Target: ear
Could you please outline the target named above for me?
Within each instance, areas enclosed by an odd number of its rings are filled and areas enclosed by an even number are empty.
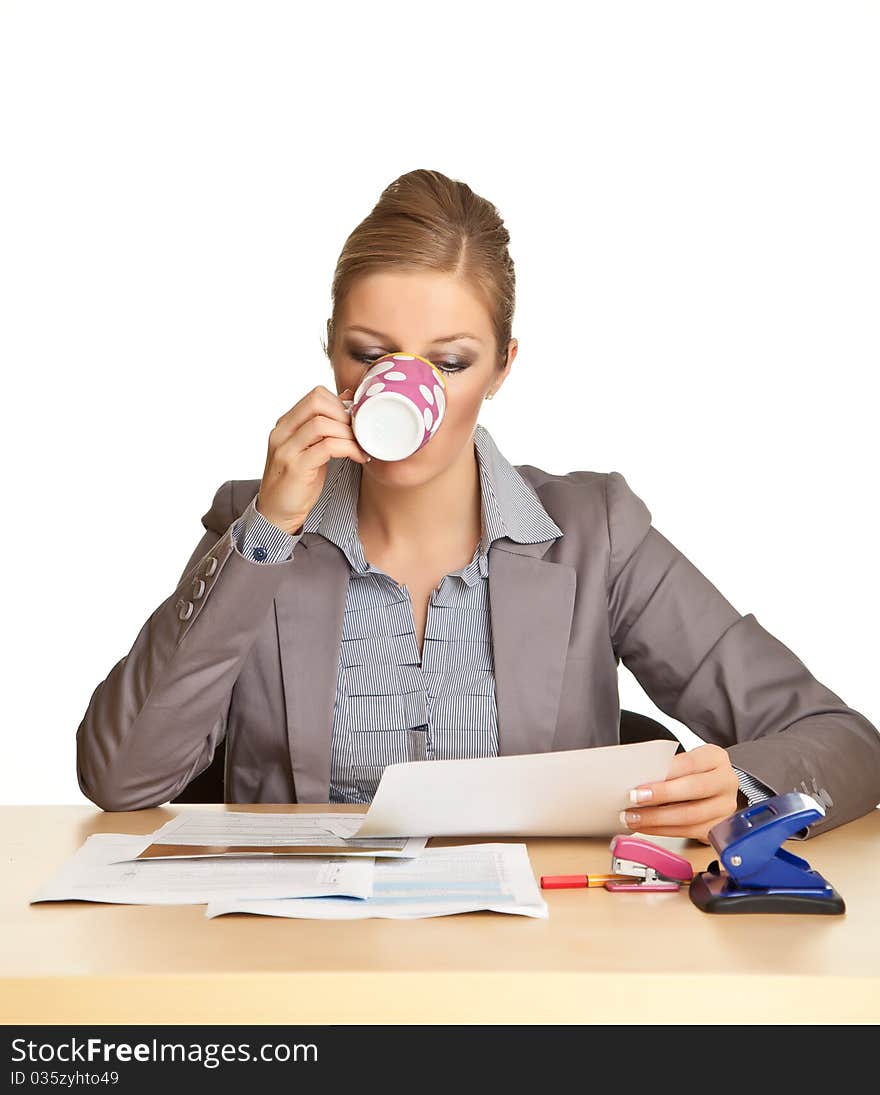
[[[518,349],[518,343],[515,338],[511,338],[508,343],[505,364],[503,371],[503,375],[506,376],[516,356]]]

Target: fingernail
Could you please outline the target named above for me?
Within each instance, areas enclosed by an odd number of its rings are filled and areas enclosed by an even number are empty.
[[[620,811],[619,818],[621,824],[629,826],[636,824],[640,821],[640,813],[629,811]]]
[[[653,796],[653,790],[646,788],[634,789],[629,791],[629,800],[631,804],[636,804],[650,800]]]

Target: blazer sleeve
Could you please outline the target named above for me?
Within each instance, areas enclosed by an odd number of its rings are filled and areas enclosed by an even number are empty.
[[[731,764],[779,794],[794,790],[809,794],[824,806],[826,815],[802,833],[801,839],[812,837],[868,813],[880,802],[880,735],[874,725],[818,680],[789,648],[762,627],[752,612],[742,616],[708,579],[652,525],[651,512],[617,471],[606,474],[605,488],[610,548],[607,579],[610,633],[616,660],[624,662],[659,709],[683,723],[704,740],[727,748]]]
[[[211,507],[201,520],[206,530],[191,555],[176,586],[143,624],[130,650],[95,689],[76,734],[77,776],[80,789],[93,803],[108,811],[138,810],[167,803],[211,763],[216,747],[224,738],[233,686],[278,588],[296,561],[296,551],[288,560],[267,566],[246,557],[237,549],[232,532],[238,512],[233,501],[233,480],[218,488]]]

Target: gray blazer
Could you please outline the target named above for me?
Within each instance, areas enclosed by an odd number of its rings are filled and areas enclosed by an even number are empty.
[[[728,748],[731,763],[778,792],[804,790],[825,804],[827,816],[809,830],[810,837],[861,816],[880,802],[880,735],[870,721],[813,677],[796,655],[760,625],[753,614],[741,615],[690,561],[651,525],[651,512],[618,472],[573,471],[559,476],[527,464],[517,469],[565,535],[548,542],[522,544],[503,536],[490,546],[489,588],[500,755],[614,745],[619,739],[618,663],[622,660],[658,707],[706,740]],[[340,548],[316,533],[304,534],[290,560],[269,566],[246,559],[233,545],[230,527],[259,490],[260,480],[233,480],[222,483],[202,521],[205,530],[176,587],[144,623],[130,651],[95,689],[77,733],[77,776],[82,793],[106,811],[136,810],[167,803],[211,763],[217,744],[226,738],[226,798],[232,803],[327,803],[333,706],[349,565]]]

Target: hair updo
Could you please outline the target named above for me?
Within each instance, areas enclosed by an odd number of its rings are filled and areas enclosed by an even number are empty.
[[[482,300],[492,318],[499,370],[505,367],[515,305],[515,268],[508,251],[509,234],[495,205],[473,192],[467,184],[430,169],[416,169],[399,176],[384,189],[372,210],[347,237],[337,262],[332,283],[332,315],[327,321],[327,344],[321,343],[327,356],[333,354],[335,329],[342,306],[355,280],[360,276],[384,270],[428,270],[454,274],[469,284]]]

